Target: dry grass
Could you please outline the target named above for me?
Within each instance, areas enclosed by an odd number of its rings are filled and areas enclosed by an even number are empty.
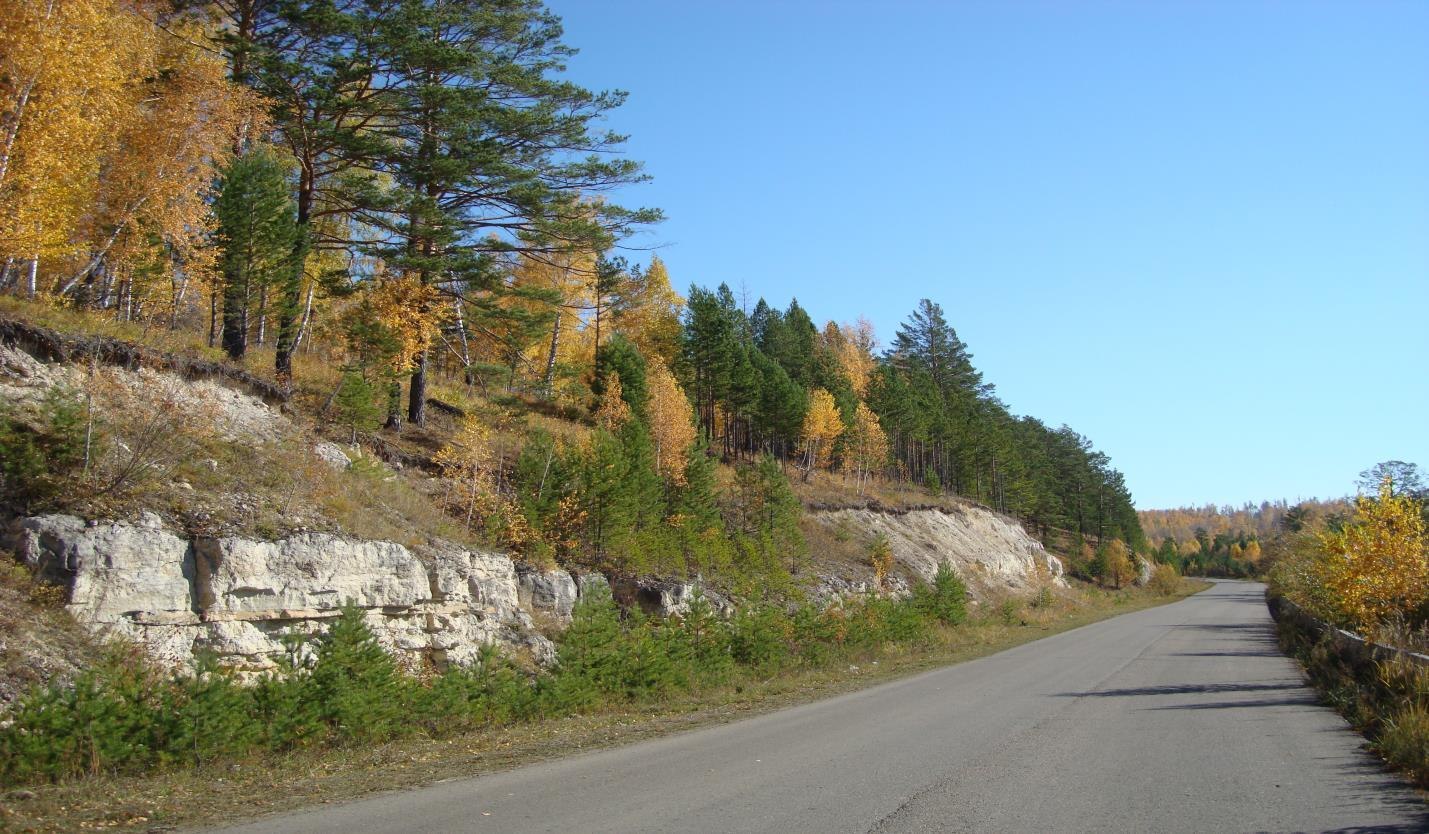
[[[211,361],[223,361],[225,357],[220,349],[208,347],[205,338],[200,334],[183,329],[175,330],[152,321],[132,322],[120,321],[109,313],[76,309],[46,301],[31,301],[12,295],[0,295],[0,313],[69,334],[106,337],[135,343],[160,351],[190,358]]]
[[[935,495],[915,484],[879,478],[872,479],[860,488],[851,476],[845,473],[820,470],[809,473],[807,479],[803,470],[789,465],[785,470],[796,493],[807,507],[840,507],[865,506],[871,503],[895,510],[928,507],[952,509],[973,504],[970,500],[946,493]]]
[[[1061,596],[1055,604],[1008,624],[997,612],[976,616],[967,625],[938,631],[925,651],[890,645],[853,659],[852,665],[806,671],[637,709],[625,708],[498,729],[441,740],[406,739],[372,747],[303,752],[280,758],[257,759],[216,769],[127,778],[103,778],[31,789],[22,800],[13,793],[0,797],[0,827],[13,832],[60,832],[99,828],[164,830],[288,811],[314,804],[347,800],[382,791],[417,787],[445,779],[475,776],[578,753],[724,723],[866,687],[933,668],[970,660],[1113,616],[1158,605],[1198,592],[1208,585],[1187,580],[1177,598],[1138,592],[1108,592],[1091,589]]]
[[[37,580],[25,566],[19,563],[8,553],[0,552],[0,712],[25,690],[32,686],[67,680],[97,660],[101,652],[95,640],[63,610],[63,589]]]
[[[1422,786],[1429,786],[1429,706],[1417,703],[1409,703],[1385,720],[1383,727],[1375,743],[1375,747],[1388,763],[1403,772],[1410,779]]]

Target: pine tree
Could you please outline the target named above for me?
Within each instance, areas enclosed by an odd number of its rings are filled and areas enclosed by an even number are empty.
[[[340,422],[351,430],[350,442],[355,445],[360,431],[371,431],[380,425],[384,409],[377,403],[378,389],[361,373],[351,369],[343,374],[334,398],[334,404],[338,412]]]
[[[633,415],[640,419],[645,419],[650,393],[647,378],[647,362],[632,342],[621,335],[616,335],[600,347],[596,354],[595,380],[591,388],[598,400],[604,397],[609,378],[618,377],[622,397]]]
[[[738,345],[733,322],[717,295],[692,285],[687,302],[682,350],[685,365],[689,370],[690,383],[688,390],[694,402],[700,427],[707,437],[713,437],[717,405],[728,396],[731,371],[736,362]]]
[[[500,293],[504,285],[494,267],[494,256],[507,251],[605,250],[633,225],[658,219],[658,212],[625,210],[616,204],[592,199],[597,193],[644,178],[637,162],[615,156],[624,137],[596,131],[593,124],[624,101],[623,93],[594,93],[555,76],[572,50],[561,42],[560,21],[535,0],[520,0],[499,4],[434,4],[420,0],[399,0],[381,22],[373,42],[376,62],[389,68],[390,91],[383,98],[389,116],[373,124],[389,143],[382,163],[401,190],[396,222],[391,229],[398,243],[385,252],[391,264],[450,294]],[[426,364],[419,355],[412,376],[408,419],[419,424],[424,416]]]
[[[896,334],[890,352],[890,357],[894,365],[905,371],[919,370],[927,373],[936,389],[946,399],[956,396],[981,395],[991,393],[991,387],[983,383],[981,374],[972,366],[970,353],[955,331],[947,322],[939,305],[924,298]]]
[[[289,265],[289,258],[298,233],[295,211],[285,166],[273,150],[263,145],[256,145],[227,165],[213,209],[218,225],[216,236],[220,249],[223,280],[223,348],[231,358],[238,359],[245,354],[249,333],[249,314],[258,291],[278,287]]]

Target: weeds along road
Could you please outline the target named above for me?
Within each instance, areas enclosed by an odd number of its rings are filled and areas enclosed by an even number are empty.
[[[493,774],[250,823],[229,832],[797,832],[942,831],[1039,832],[1427,831],[1429,816],[1420,797],[1362,750],[1362,740],[1304,686],[1296,666],[1278,652],[1260,584],[1226,582],[1185,601],[1118,617],[983,658],[870,689],[714,728]]]

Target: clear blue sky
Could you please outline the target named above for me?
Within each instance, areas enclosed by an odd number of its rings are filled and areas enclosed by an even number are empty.
[[[655,179],[618,199],[663,208],[669,219],[633,245],[658,246],[677,286],[730,284],[782,306],[794,295],[820,321],[868,315],[886,341],[921,296],[937,300],[1013,412],[1073,426],[1111,456],[1142,508],[1346,494],[1360,469],[1392,457],[1429,465],[1426,313],[1429,309],[1429,2],[794,2],[549,0],[579,54],[569,76],[588,87],[626,89],[631,99],[608,120]]]

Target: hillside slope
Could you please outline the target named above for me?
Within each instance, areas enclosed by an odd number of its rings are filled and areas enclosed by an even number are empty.
[[[60,586],[73,619],[103,634],[136,640],[163,662],[185,664],[204,651],[228,666],[247,673],[271,669],[284,655],[283,634],[321,630],[348,603],[360,606],[381,642],[413,666],[472,662],[483,645],[496,644],[535,663],[549,663],[554,653],[541,628],[559,627],[590,583],[611,585],[623,602],[667,615],[687,604],[698,579],[681,576],[640,576],[533,565],[480,544],[437,506],[442,484],[418,467],[391,467],[360,446],[344,449],[314,433],[319,423],[295,409],[280,409],[222,379],[189,379],[177,371],[44,361],[14,343],[0,346],[0,395],[11,403],[37,405],[61,391],[81,392],[109,435],[106,467],[137,469],[133,488],[105,490],[51,513],[14,513],[4,526],[3,543],[43,578]],[[885,508],[880,505],[808,511],[801,523],[817,535],[798,581],[805,592],[826,600],[878,588],[865,544],[881,534],[890,542],[894,563],[886,588],[897,594],[947,563],[967,581],[976,599],[1062,584],[1060,563],[1013,521],[975,505],[948,500],[937,506]],[[716,601],[723,588],[706,588]]]

